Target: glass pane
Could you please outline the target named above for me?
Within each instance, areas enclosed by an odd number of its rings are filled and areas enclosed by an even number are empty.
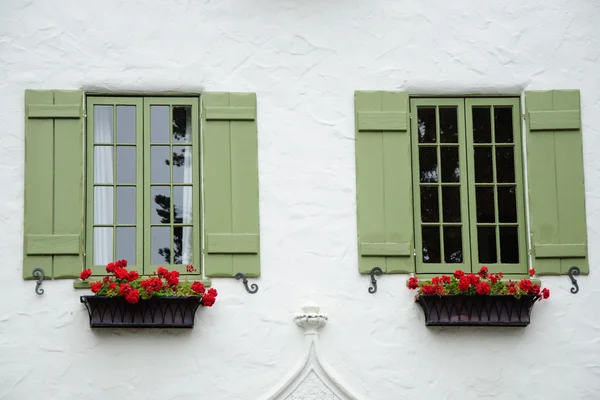
[[[435,108],[423,107],[418,107],[418,116],[419,138],[418,143],[436,143],[436,125]]]
[[[504,183],[511,183],[515,182],[514,148],[510,147],[497,147],[496,150],[497,182]]]
[[[156,224],[167,224],[171,222],[170,208],[171,206],[171,197],[170,186],[153,186],[151,189],[151,223]]]
[[[496,143],[513,143],[513,132],[512,107],[494,107],[495,140]]]
[[[439,213],[438,190],[438,186],[428,186],[426,187],[421,187],[420,192],[421,190],[421,216],[422,222],[439,222]]]
[[[473,133],[474,143],[492,143],[491,134],[490,107],[472,107]]]
[[[173,106],[173,143],[192,143],[192,131],[191,110],[191,106]]]
[[[423,262],[428,263],[441,263],[440,244],[440,238],[439,227],[429,227],[423,226],[422,230]]]
[[[495,222],[494,203],[494,187],[476,187],[476,203],[477,223],[491,223]]]
[[[117,146],[117,162],[116,166],[117,178],[117,184],[136,184],[136,148],[133,146]]]
[[[193,247],[192,236],[192,227],[187,227],[175,226],[174,229],[174,257],[173,264],[188,264],[192,263],[192,251]]]
[[[438,182],[437,157],[437,152],[435,147],[420,147],[419,150],[420,179],[422,183]]]
[[[192,146],[173,146],[173,183],[192,183]]]
[[[94,183],[99,184],[113,184],[113,152],[114,148],[111,146],[94,146]]]
[[[458,128],[457,107],[439,107],[440,127],[440,143],[458,143]]]
[[[151,106],[150,109],[151,114],[150,118],[151,138],[151,143],[169,143],[169,139],[170,131],[169,127],[170,123],[169,106]]]
[[[117,224],[136,224],[136,187],[117,187]]]
[[[501,263],[519,264],[518,232],[517,227],[500,227],[500,233]]]
[[[116,112],[117,118],[117,143],[136,143],[136,106],[117,106]]]
[[[443,222],[461,222],[461,214],[460,191],[460,187],[443,187],[442,190],[443,216]]]
[[[94,243],[93,248],[93,261],[94,265],[105,265],[113,261],[114,261],[113,252],[113,228],[101,227],[95,227],[93,230],[93,239]]]
[[[151,151],[151,183],[171,183],[170,174],[170,147],[166,146],[152,146]]]
[[[475,183],[489,183],[493,182],[492,147],[485,146],[487,147],[476,147],[474,150],[475,174]]]
[[[113,116],[113,106],[107,105],[94,105],[94,143],[113,143],[113,125],[114,121]]]
[[[181,223],[188,224],[192,223],[192,212],[193,194],[191,186],[174,186],[174,223]]]
[[[478,227],[478,248],[479,262],[480,264],[491,263],[497,263],[496,235],[495,227]]]
[[[462,242],[461,227],[444,227],[444,257],[445,263],[462,263],[463,261]]]
[[[113,187],[94,187],[94,225],[113,225]]]
[[[171,244],[170,227],[151,227],[151,263],[155,265],[160,264],[170,264],[171,254],[170,248]]]
[[[130,265],[136,265],[136,228],[132,227],[117,227],[116,230],[116,259],[119,260],[123,259],[127,260]]]
[[[499,222],[517,222],[516,190],[516,187],[512,186],[513,187],[497,187],[498,197],[498,202]]]
[[[460,180],[459,155],[458,151],[458,147],[453,146],[451,147],[441,147],[440,150],[441,162],[442,182],[459,182]]]

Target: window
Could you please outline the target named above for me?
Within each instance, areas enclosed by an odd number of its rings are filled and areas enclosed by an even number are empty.
[[[127,259],[132,269],[144,274],[150,274],[161,265],[185,273],[187,264],[192,264],[200,270],[200,208],[200,154],[198,116],[199,98],[95,97],[87,98],[87,235],[86,264],[96,274],[102,273],[106,264],[118,259]]]
[[[525,273],[527,269],[524,207],[519,114],[519,99],[504,98],[488,99],[460,99],[411,99],[411,130],[416,262],[416,272],[450,273],[457,269],[478,271],[481,265],[487,265],[491,271],[502,271],[506,273]]]
[[[358,268],[361,274],[370,274],[376,266],[386,273],[448,274],[457,269],[476,272],[484,263],[494,272],[501,271],[513,275],[525,275],[530,261],[539,274],[567,274],[570,267],[577,264],[583,273],[588,273],[587,243],[580,107],[579,90],[550,90],[524,92],[525,115],[522,121],[520,111],[521,97],[460,97],[453,98],[411,97],[407,91],[355,91],[355,125]],[[527,155],[521,149],[525,138],[527,145]],[[527,194],[525,190],[524,169],[527,173]]]

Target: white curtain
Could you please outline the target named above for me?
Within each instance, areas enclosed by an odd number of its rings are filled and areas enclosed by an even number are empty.
[[[186,265],[193,263],[193,250],[192,227],[184,227],[182,231],[182,264]],[[193,186],[183,186],[183,205],[182,216],[184,225],[192,223]],[[191,146],[185,148],[184,157],[184,183],[192,183],[193,164]],[[190,143],[192,140],[192,130],[191,109],[187,107],[186,118],[186,130],[185,134],[186,142]],[[194,223],[198,223],[198,221],[193,221]]]
[[[113,146],[101,146],[95,145],[94,150],[94,184],[113,184]],[[113,187],[99,186],[94,186],[94,224],[113,224]],[[113,228],[101,227],[103,228],[94,228],[94,232],[93,259],[94,265],[105,265],[113,261]],[[113,110],[113,106],[95,106],[94,125],[94,139],[95,143],[112,143]]]

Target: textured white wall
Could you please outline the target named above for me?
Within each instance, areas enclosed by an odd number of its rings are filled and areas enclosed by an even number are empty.
[[[527,394],[533,399],[600,399],[600,248],[600,77],[598,65],[600,54],[600,3],[593,0],[408,1],[370,0],[219,0],[191,1],[127,0],[0,0],[0,270],[0,399],[66,398],[71,399],[143,398],[212,399],[256,399],[281,381],[303,352],[302,334],[290,317],[310,297],[331,317],[320,336],[324,359],[365,399],[513,399]],[[252,91],[258,94],[259,153],[262,273],[258,295],[247,295],[240,282],[216,278],[213,285],[221,292],[215,308],[198,311],[197,327],[190,331],[90,331],[86,314],[68,280],[44,283],[46,294],[36,297],[33,283],[21,280],[23,204],[23,95],[26,88],[174,91]],[[420,92],[519,92],[523,89],[581,88],[588,229],[592,275],[580,279],[581,293],[571,296],[567,276],[543,279],[552,292],[552,300],[535,306],[532,325],[525,329],[425,329],[421,311],[403,286],[406,276],[382,276],[376,296],[367,294],[368,278],[357,274],[353,102],[354,89],[404,89]]]

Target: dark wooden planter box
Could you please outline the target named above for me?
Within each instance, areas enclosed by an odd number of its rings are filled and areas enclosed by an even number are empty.
[[[426,326],[512,326],[523,327],[529,325],[531,310],[538,296],[527,295],[517,299],[510,295],[431,295],[419,295],[416,301],[423,307]]]
[[[112,297],[88,295],[80,297],[80,301],[87,307],[91,328],[116,327],[143,328],[193,328],[196,311],[201,304],[201,297],[192,296],[188,297],[155,297],[145,300],[140,299],[137,304],[130,304],[122,297]]]

